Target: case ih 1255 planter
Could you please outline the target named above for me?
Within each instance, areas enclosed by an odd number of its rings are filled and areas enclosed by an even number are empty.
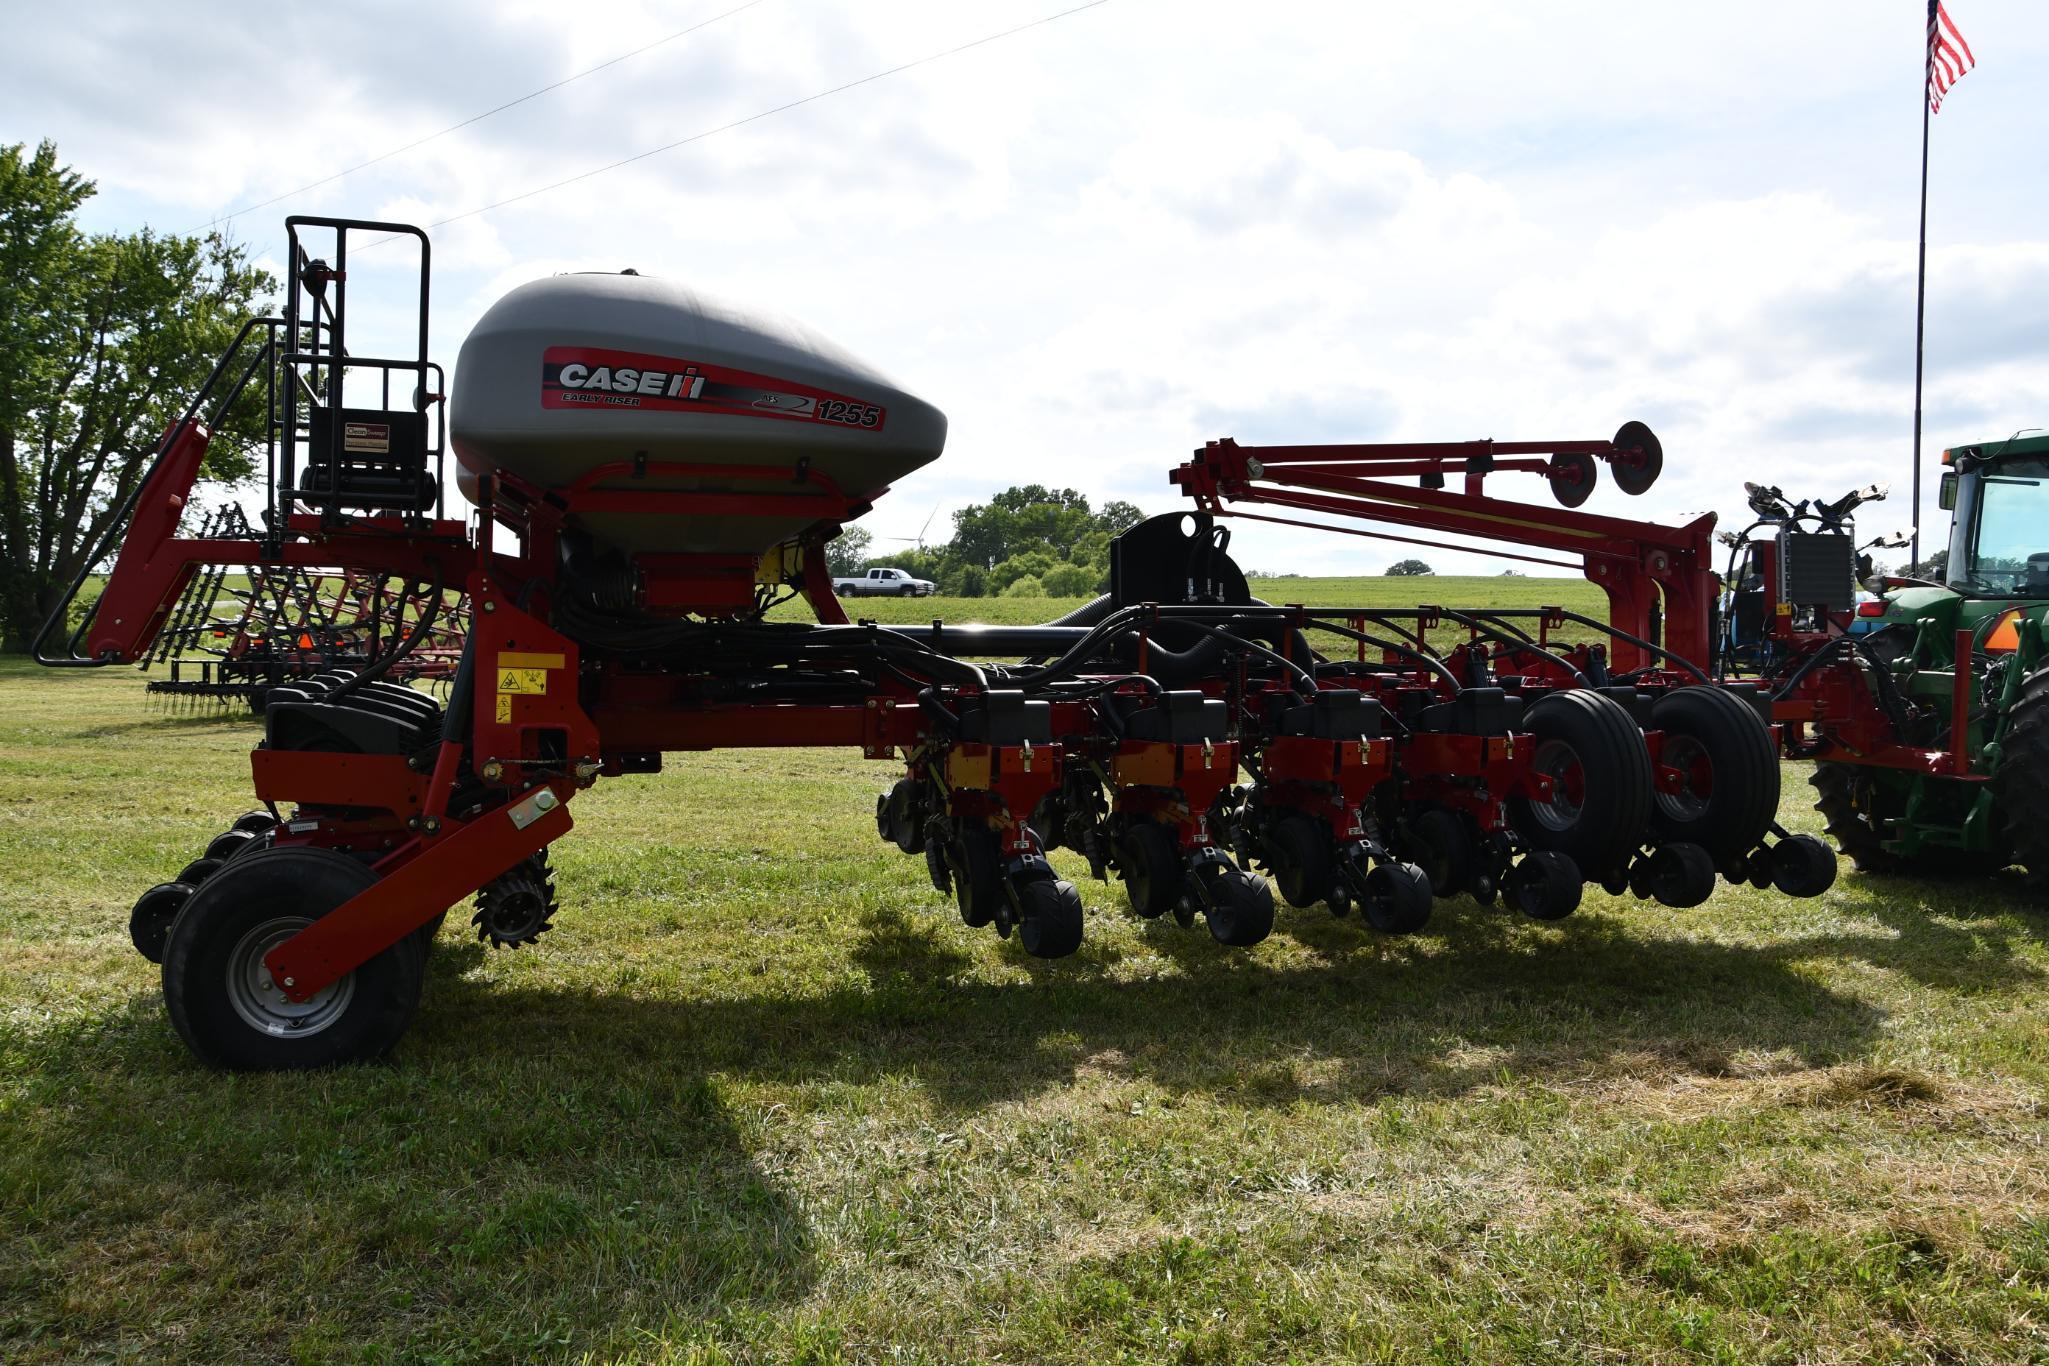
[[[383,1053],[412,1018],[429,941],[447,910],[474,895],[478,934],[501,946],[534,941],[556,910],[546,850],[569,831],[576,794],[602,778],[657,771],[665,753],[733,746],[845,746],[905,768],[876,806],[878,832],[924,863],[964,919],[1057,958],[1081,943],[1082,902],[1045,856],[1063,844],[1121,883],[1136,914],[1202,921],[1221,944],[1257,944],[1276,914],[1267,872],[1290,903],[1353,910],[1384,932],[1415,931],[1440,895],[1504,898],[1538,918],[1568,915],[1587,880],[1688,906],[1710,895],[1717,870],[1801,895],[1822,891],[1835,875],[1826,847],[1775,831],[1777,756],[1754,697],[1705,685],[1697,663],[1653,643],[1652,605],[1662,591],[1669,624],[1704,633],[1712,594],[1701,524],[1676,530],[1524,507],[1479,493],[1487,469],[1538,471],[1573,504],[1606,462],[1626,487],[1646,487],[1658,468],[1656,440],[1634,425],[1615,441],[1359,452],[1383,475],[1420,473],[1424,488],[1398,491],[1419,526],[1571,545],[1616,604],[1607,624],[1560,611],[1330,610],[1254,601],[1214,514],[1272,481],[1341,503],[1366,490],[1343,454],[1212,449],[1176,476],[1202,507],[1140,524],[1114,545],[1111,594],[1041,627],[890,627],[850,622],[833,593],[823,547],[900,477],[941,454],[946,421],[937,410],[811,334],[634,274],[561,276],[520,287],[485,313],[464,344],[446,427],[474,519],[441,515],[444,398],[427,350],[428,242],[415,228],[303,217],[291,221],[284,316],[253,321],[164,443],[127,509],[105,591],[74,632],[60,610],[37,650],[50,663],[86,667],[143,659],[196,574],[221,566],[379,575],[426,608],[367,665],[272,688],[251,770],[261,809],[235,822],[183,876],[143,894],[130,917],[136,947],[162,964],[167,1012],[198,1057],[231,1068],[306,1067]],[[250,535],[182,538],[178,528],[214,421],[237,401],[268,405],[268,506]],[[351,248],[366,231],[410,238],[419,251],[416,345],[391,358],[352,353],[345,343]],[[459,588],[473,623],[446,706],[393,681]],[[792,595],[807,600],[816,624],[770,623],[768,609]],[[1465,494],[1430,489],[1449,470],[1469,480]],[[1465,643],[1435,650],[1430,631],[1448,624]],[[1557,644],[1569,623],[1604,643]]]

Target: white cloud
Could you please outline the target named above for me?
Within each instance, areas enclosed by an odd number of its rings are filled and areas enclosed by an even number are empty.
[[[437,231],[435,349],[451,364],[467,324],[510,285],[560,270],[636,267],[802,317],[950,412],[948,458],[903,482],[870,522],[892,536],[1024,477],[1171,508],[1165,471],[1205,438],[1278,441],[1585,436],[1642,416],[1666,439],[1667,479],[1643,500],[1599,493],[1596,509],[1662,515],[1741,506],[1740,481],[1764,470],[1801,494],[1905,474],[1911,372],[1917,14],[1878,15],[1861,0],[1782,6],[1289,4],[1113,2]],[[734,2],[375,5],[204,23],[138,0],[99,7],[88,26],[46,9],[14,15],[0,63],[0,139],[49,137],[103,188],[95,222],[180,228],[326,175],[714,14]],[[1055,10],[1058,0],[766,3],[235,224],[274,257],[285,211],[446,218]],[[1929,331],[1930,448],[2049,420],[2038,299],[2049,272],[2039,106],[2028,76],[2049,54],[2049,34],[2030,0],[1974,0],[1966,23],[1980,61],[1938,120]],[[1308,571],[1377,568],[1398,553],[1371,543],[1247,528],[1238,542],[1250,562]],[[403,253],[364,255],[362,288],[399,282]],[[1544,499],[1536,480],[1501,480],[1499,491]]]

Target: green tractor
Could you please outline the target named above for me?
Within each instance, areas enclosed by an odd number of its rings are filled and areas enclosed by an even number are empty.
[[[1788,751],[1818,759],[1813,781],[1828,831],[1862,871],[1977,874],[2021,864],[2038,887],[2049,883],[2049,565],[2049,436],[1954,447],[1944,453],[1939,503],[1954,515],[1947,556],[1933,578],[1887,577],[1880,598],[1862,603],[1832,633],[1786,660],[1769,683],[1776,718],[1788,720]]]

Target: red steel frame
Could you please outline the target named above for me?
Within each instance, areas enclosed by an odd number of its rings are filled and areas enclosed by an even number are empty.
[[[1610,625],[1621,631],[1652,640],[1656,612],[1662,607],[1665,648],[1701,667],[1708,665],[1712,614],[1719,581],[1712,567],[1713,513],[1676,527],[1561,508],[1539,508],[1485,495],[1487,472],[1534,472],[1565,485],[1583,478],[1579,466],[1533,457],[1579,455],[1625,462],[1642,457],[1609,441],[1406,443],[1351,445],[1245,446],[1227,439],[1209,442],[1169,476],[1203,510],[1216,514],[1441,548],[1439,541],[1246,510],[1236,504],[1253,504],[1486,539],[1577,556],[1577,563],[1478,546],[1475,552],[1528,562],[1577,568],[1608,596]],[[1396,484],[1396,477],[1463,475],[1461,491]],[[1619,639],[1612,648],[1613,659],[1624,670],[1652,663],[1638,647]]]

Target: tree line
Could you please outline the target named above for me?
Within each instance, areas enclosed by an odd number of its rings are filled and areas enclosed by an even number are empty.
[[[872,536],[862,527],[849,527],[827,550],[834,574],[851,575],[872,567],[896,567],[933,582],[940,594],[952,596],[1072,597],[1093,595],[1108,589],[1110,540],[1145,518],[1144,512],[1129,502],[1113,500],[1096,510],[1079,491],[1032,484],[1008,488],[985,503],[972,504],[952,514],[953,534],[945,543],[876,555]]]

